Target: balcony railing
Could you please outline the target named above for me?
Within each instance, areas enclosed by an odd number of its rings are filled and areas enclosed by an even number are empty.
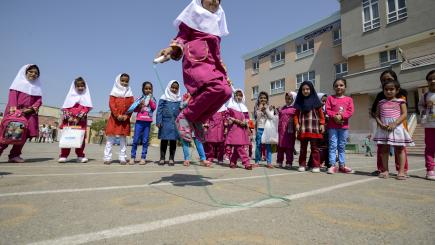
[[[435,54],[430,54],[428,55],[419,57],[411,59],[404,61],[401,65],[401,70],[407,70],[425,66],[435,64]]]

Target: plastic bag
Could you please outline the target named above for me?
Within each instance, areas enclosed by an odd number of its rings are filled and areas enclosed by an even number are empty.
[[[267,119],[265,125],[261,140],[262,144],[278,144],[278,119],[279,118],[275,117],[271,119]]]

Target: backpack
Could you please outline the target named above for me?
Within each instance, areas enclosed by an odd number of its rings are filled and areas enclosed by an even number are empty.
[[[7,113],[3,119],[0,125],[0,144],[24,144],[27,138],[28,124],[28,120],[24,116],[21,111],[17,110],[12,114]]]

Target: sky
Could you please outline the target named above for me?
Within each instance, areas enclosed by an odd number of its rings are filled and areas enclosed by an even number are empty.
[[[154,97],[159,98],[170,79],[182,81],[181,62],[170,61],[156,66],[161,82],[157,78],[151,62],[159,50],[168,46],[171,39],[177,35],[177,28],[172,25],[173,21],[192,0],[77,0],[73,1],[59,0],[1,0],[0,5],[0,110],[3,111],[7,102],[8,88],[22,65],[33,63],[39,65],[41,72],[40,79],[43,84],[43,104],[60,108],[72,82],[76,77],[81,76],[87,81],[94,105],[94,112],[108,111],[109,94],[118,73],[128,73],[130,77],[130,85],[135,95],[141,95],[141,82],[150,81],[154,84]],[[225,11],[230,34],[222,39],[221,48],[222,57],[228,68],[229,75],[236,87],[244,88],[244,64],[242,56],[327,17],[339,10],[339,0],[273,0],[263,1],[241,0],[224,0],[221,4]]]

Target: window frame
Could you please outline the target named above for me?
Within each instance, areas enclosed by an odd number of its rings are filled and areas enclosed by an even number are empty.
[[[276,80],[270,82],[270,95],[274,95],[284,93],[285,91],[285,78],[280,79]],[[278,87],[276,86],[279,83],[280,86]],[[275,86],[271,86],[274,85],[275,85]],[[275,88],[272,88],[273,87]]]
[[[402,1],[400,0],[391,0],[394,1],[394,10],[392,11],[390,11],[390,1],[388,0],[386,0],[386,10],[387,24],[393,23],[399,21],[408,17],[407,12],[407,5],[406,0],[402,0],[404,1],[404,7],[400,8],[399,7],[399,1]]]
[[[362,22],[363,32],[366,32],[380,28],[380,23],[379,4],[379,0],[362,0]],[[368,8],[369,12],[369,20],[366,21],[366,16],[365,9]],[[376,11],[378,16],[375,19],[374,15],[374,11],[376,5]]]

